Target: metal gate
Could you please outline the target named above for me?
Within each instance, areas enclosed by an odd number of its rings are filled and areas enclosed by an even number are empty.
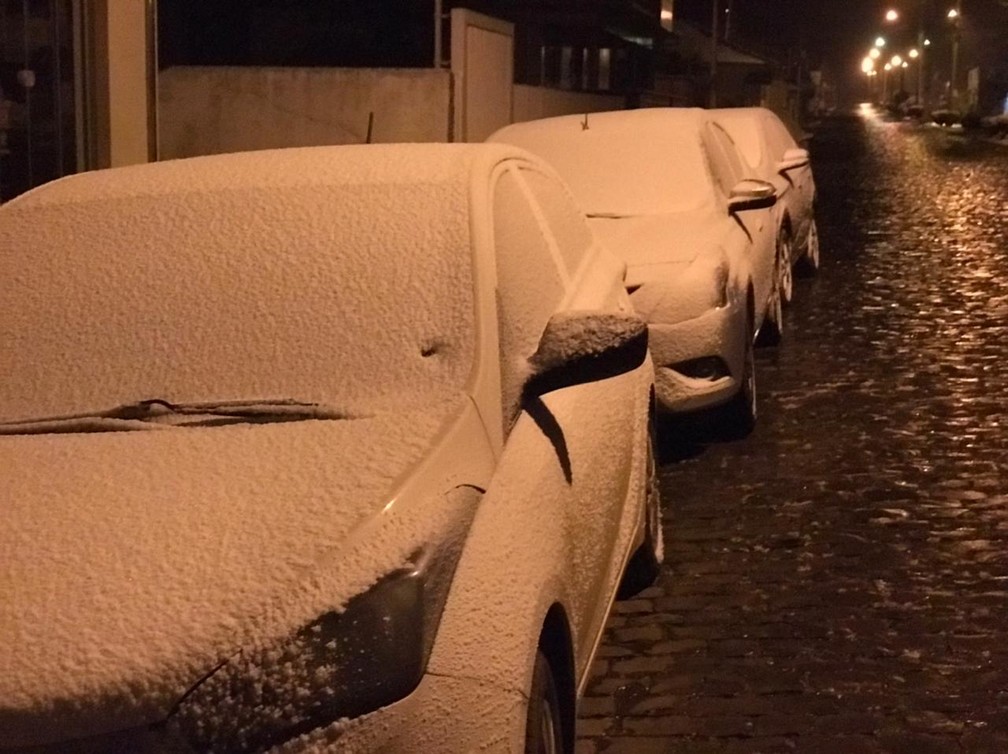
[[[77,169],[77,86],[75,72],[74,14],[71,0],[0,0],[0,201],[5,201],[24,191]]]

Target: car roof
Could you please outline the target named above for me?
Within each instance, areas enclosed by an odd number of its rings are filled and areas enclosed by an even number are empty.
[[[465,182],[508,157],[524,156],[520,150],[502,145],[474,144],[424,144],[343,145],[277,149],[203,156],[106,169],[71,175],[38,187],[5,204],[4,209],[25,209],[45,205],[135,198],[207,195],[244,188],[280,189],[294,187],[386,184],[390,186],[434,182],[440,183]]]

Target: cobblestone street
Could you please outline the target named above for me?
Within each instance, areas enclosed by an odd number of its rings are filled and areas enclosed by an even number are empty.
[[[1008,148],[910,124],[889,123],[867,113],[825,121],[812,140],[824,265],[817,277],[798,281],[782,346],[758,351],[760,418],[754,434],[740,442],[707,441],[698,431],[668,441],[661,472],[665,509],[666,564],[657,586],[615,608],[580,711],[578,754],[631,754],[715,752],[903,753],[1008,752],[1008,368]]]

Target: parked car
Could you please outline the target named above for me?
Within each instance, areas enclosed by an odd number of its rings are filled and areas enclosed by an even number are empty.
[[[819,239],[814,212],[816,189],[808,151],[799,145],[779,117],[767,108],[752,107],[713,110],[712,115],[737,144],[749,170],[759,177],[772,183],[778,196],[778,203],[775,209],[776,234],[779,258],[791,261],[781,265],[781,289],[785,300],[790,301],[793,289],[792,265],[801,272],[814,273],[820,265]]]
[[[532,156],[501,145],[391,145],[294,149],[206,157],[80,174],[44,186],[0,208],[3,384],[0,388],[0,544],[5,570],[0,595],[0,751],[313,751],[438,752],[502,746],[513,752],[570,751],[576,708],[613,598],[648,583],[659,567],[661,532],[650,435],[653,377],[645,323],[634,315],[622,285],[624,265],[596,242],[556,174]]]
[[[552,118],[510,125],[494,133],[489,140],[514,144],[547,159],[568,183],[599,238],[628,262],[626,285],[637,312],[648,321],[660,409],[672,415],[727,405],[725,420],[736,432],[749,432],[756,419],[755,370],[752,347],[758,330],[766,342],[777,342],[783,325],[773,223],[770,211],[775,202],[774,188],[766,181],[749,179],[730,136],[701,109],[657,108]]]

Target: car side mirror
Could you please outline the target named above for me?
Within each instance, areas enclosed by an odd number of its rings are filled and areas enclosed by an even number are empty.
[[[734,214],[742,211],[772,208],[777,202],[776,190],[771,183],[756,179],[744,179],[734,186],[731,192],[728,202],[729,214]]]
[[[809,153],[806,149],[798,148],[787,149],[782,158],[777,164],[776,169],[778,173],[783,174],[791,170],[806,167],[810,161]]]
[[[527,360],[531,373],[523,392],[523,399],[537,397],[555,390],[605,379],[629,372],[641,366],[646,359],[648,344],[647,324],[633,314],[593,311],[565,311],[554,314],[547,324],[535,353]]]

